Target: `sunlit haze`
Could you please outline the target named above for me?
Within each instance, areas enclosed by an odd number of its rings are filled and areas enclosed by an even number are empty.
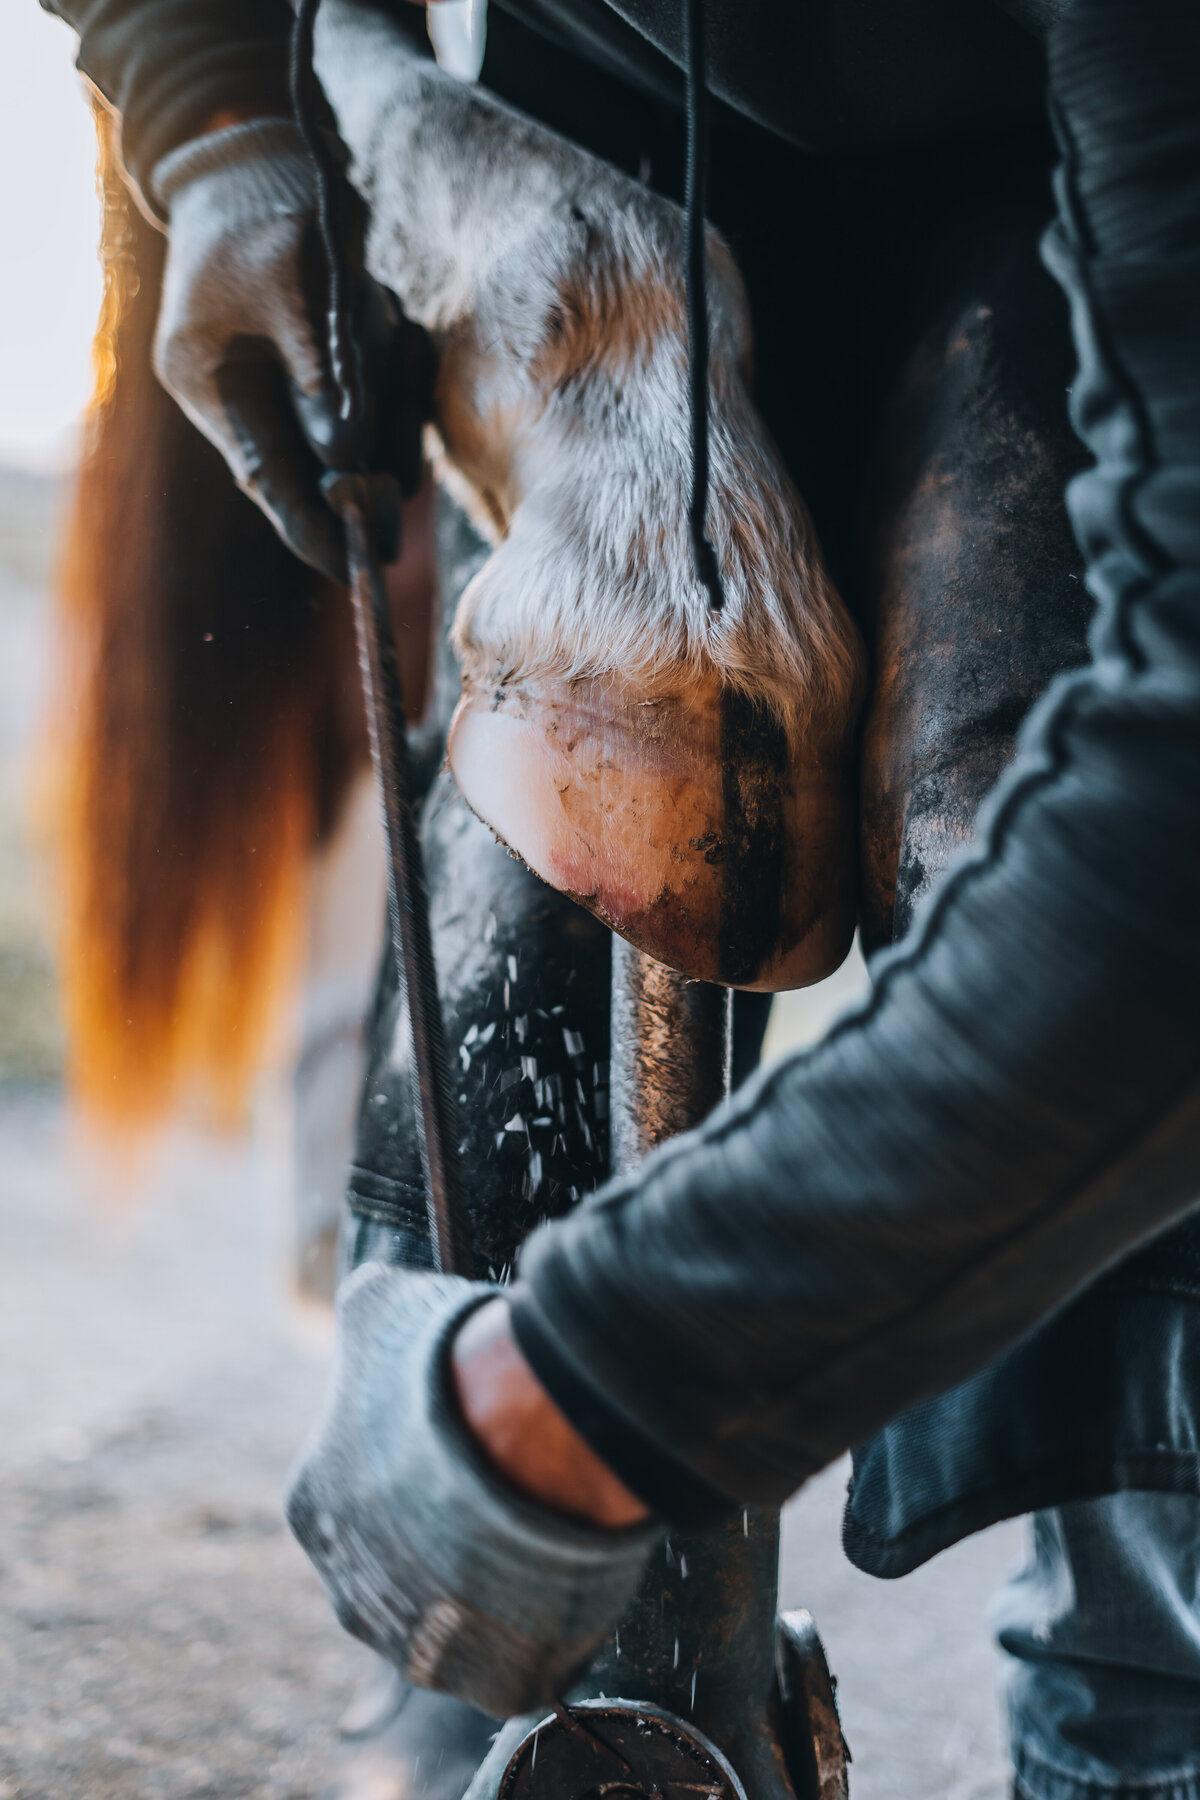
[[[0,126],[0,465],[61,466],[72,459],[78,418],[87,399],[90,377],[90,340],[99,305],[98,214],[94,174],[94,136],[86,93],[73,65],[76,39],[66,25],[42,12],[36,0],[4,0],[0,7],[0,66],[5,76]]]

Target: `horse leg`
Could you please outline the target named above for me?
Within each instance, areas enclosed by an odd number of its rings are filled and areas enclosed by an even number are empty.
[[[915,351],[884,420],[873,500],[873,550],[867,583],[872,601],[876,680],[864,732],[861,772],[862,934],[867,952],[905,935],[918,904],[956,851],[970,841],[980,805],[1013,754],[1020,722],[1054,676],[1084,660],[1091,605],[1063,502],[1064,486],[1082,464],[1082,451],[1068,424],[1064,398],[1074,368],[1063,301],[1037,260],[1035,222],[1002,236]]]

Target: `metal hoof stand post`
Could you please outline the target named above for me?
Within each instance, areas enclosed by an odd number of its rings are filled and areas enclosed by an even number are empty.
[[[774,1510],[754,1510],[706,1533],[673,1533],[653,1561],[631,1610],[565,1704],[539,1720],[510,1721],[469,1792],[471,1800],[681,1800],[690,1795],[726,1800],[845,1800],[847,1755],[821,1643],[808,1613],[776,1614],[779,1519]],[[658,1143],[702,1120],[729,1089],[732,993],[685,979],[614,939],[611,1092],[614,1169],[626,1168]]]

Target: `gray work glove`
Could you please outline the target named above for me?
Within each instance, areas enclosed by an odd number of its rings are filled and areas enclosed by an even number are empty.
[[[660,1528],[651,1524],[612,1532],[577,1523],[522,1496],[494,1470],[461,1419],[452,1390],[447,1354],[465,1315],[499,1291],[487,1285],[366,1263],[347,1279],[338,1298],[338,1354],[326,1412],[303,1456],[286,1501],[290,1526],[316,1566],[342,1623],[418,1685],[442,1689],[500,1718],[522,1713],[557,1698],[589,1660],[630,1602]]]
[[[153,195],[168,217],[169,245],[154,352],[155,372],[196,426],[222,452],[240,487],[259,504],[297,555],[337,579],[345,579],[342,528],[322,498],[318,483],[325,468],[367,465],[395,473],[409,492],[419,479],[420,426],[428,411],[431,371],[425,337],[404,321],[390,296],[366,278],[350,245],[356,281],[356,331],[366,362],[360,404],[344,417],[327,362],[326,271],[317,227],[315,177],[298,128],[286,119],[261,119],[221,129],[192,140],[162,158],[152,174]],[[347,188],[340,198],[343,236],[354,238],[354,198]]]

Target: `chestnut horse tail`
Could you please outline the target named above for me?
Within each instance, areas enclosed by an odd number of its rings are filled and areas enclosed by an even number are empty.
[[[268,1048],[303,943],[307,870],[315,845],[330,831],[351,777],[365,754],[347,601],[290,555],[252,503],[237,492],[221,458],[175,407],[152,373],[151,350],[165,242],[128,201],[118,173],[111,124],[99,113],[105,295],[95,346],[96,388],[61,571],[65,653],[53,723],[52,822],[61,906],[60,953],[71,1082],[88,1111],[109,1124],[144,1129],[182,1099],[234,1121]]]

